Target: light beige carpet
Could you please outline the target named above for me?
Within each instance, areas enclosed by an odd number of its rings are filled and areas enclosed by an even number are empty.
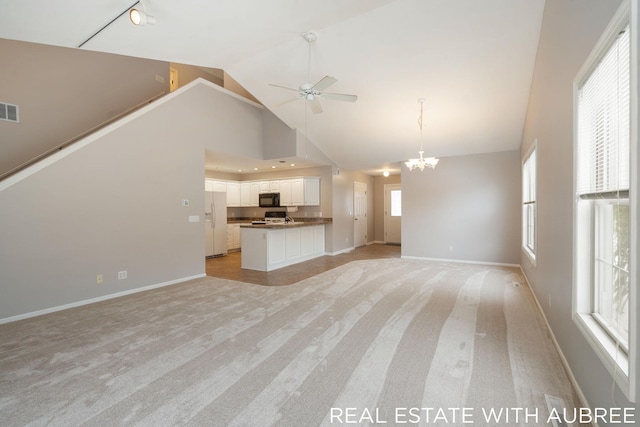
[[[265,287],[209,277],[138,294],[0,326],[0,426],[142,425],[263,426],[371,425],[467,425],[462,421],[473,421],[473,425],[549,425],[545,393],[562,398],[571,409],[577,400],[528,288],[517,269],[394,259],[353,262],[290,286]]]

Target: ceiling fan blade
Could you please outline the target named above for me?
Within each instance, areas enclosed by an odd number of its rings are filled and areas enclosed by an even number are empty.
[[[342,101],[354,102],[358,99],[357,95],[344,94],[332,93],[322,93],[322,97],[328,99],[330,99]]]
[[[299,89],[296,89],[283,86],[275,84],[268,83],[270,84],[268,85],[275,87],[292,91],[297,92],[299,92]]]
[[[321,105],[319,101],[317,99],[313,99],[313,100],[308,101],[308,103],[312,112],[316,114],[322,113],[323,110]]]
[[[337,81],[338,80],[333,77],[329,76],[325,76],[312,87],[313,90],[321,91],[327,88],[337,82]]]

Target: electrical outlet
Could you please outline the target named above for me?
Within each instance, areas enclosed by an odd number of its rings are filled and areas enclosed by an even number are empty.
[[[182,205],[183,207],[187,207],[191,204],[190,203],[188,199],[183,199],[182,201]]]
[[[448,247],[449,252],[454,252],[454,248],[453,245],[449,245],[449,249]]]
[[[127,278],[127,271],[122,271],[118,272],[118,280],[122,280]]]
[[[98,284],[102,284],[103,282],[103,276],[102,274],[98,274],[96,279],[96,283]]]

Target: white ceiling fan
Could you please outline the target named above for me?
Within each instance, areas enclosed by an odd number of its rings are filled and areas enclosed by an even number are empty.
[[[295,98],[285,101],[277,105],[280,105],[300,99],[304,99],[313,113],[321,113],[323,109],[318,99],[323,98],[342,101],[354,102],[358,99],[356,95],[324,92],[325,89],[337,82],[336,78],[329,76],[325,76],[315,84],[307,82],[300,85],[298,89],[288,87],[275,84],[269,84],[272,86],[299,93]],[[308,69],[308,78],[310,73],[310,46],[317,38],[316,34],[312,32],[306,32],[301,35],[309,44]]]

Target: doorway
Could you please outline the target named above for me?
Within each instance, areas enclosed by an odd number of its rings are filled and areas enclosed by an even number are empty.
[[[354,247],[359,247],[367,244],[367,184],[355,181],[354,184]]]
[[[385,243],[396,244],[401,244],[401,228],[402,206],[401,199],[402,197],[401,184],[386,184],[384,187],[384,229]]]

